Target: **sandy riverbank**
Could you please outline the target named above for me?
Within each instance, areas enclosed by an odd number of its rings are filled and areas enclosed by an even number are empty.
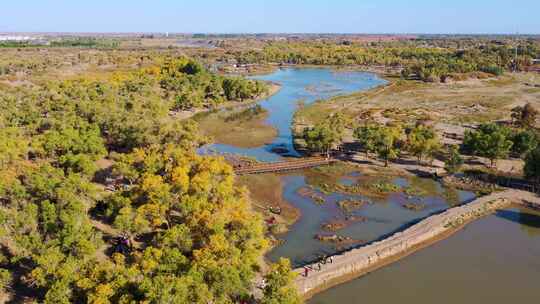
[[[515,190],[507,190],[482,197],[468,204],[448,210],[440,214],[431,216],[401,232],[397,233],[386,239],[333,257],[333,263],[323,265],[321,271],[311,271],[308,277],[300,276],[295,280],[299,291],[304,297],[308,298],[319,292],[339,284],[361,276],[392,263],[402,258],[448,237],[455,233],[469,223],[493,212],[498,209],[509,208],[513,203],[528,207],[535,206],[540,207],[540,198],[536,195],[528,192]],[[294,270],[298,273],[303,273],[303,268]]]

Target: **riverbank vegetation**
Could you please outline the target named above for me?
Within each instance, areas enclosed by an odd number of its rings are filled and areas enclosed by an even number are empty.
[[[230,100],[251,98],[263,92],[264,86],[257,82],[212,74],[190,57],[165,59],[162,64],[90,75],[79,74],[69,79],[43,78],[19,75],[16,83],[8,76],[2,79],[0,94],[0,210],[0,272],[1,288],[14,302],[71,303],[130,303],[134,302],[173,303],[234,303],[250,299],[253,295],[254,279],[262,272],[262,256],[268,248],[262,217],[253,211],[246,190],[237,186],[232,168],[222,158],[196,155],[196,149],[206,142],[193,121],[179,121],[169,112],[186,107],[209,106]],[[272,273],[262,301],[270,302],[285,297],[292,304],[299,300],[292,285],[290,269],[284,261],[278,274]]]
[[[270,142],[278,135],[277,130],[265,122],[268,116],[268,111],[259,106],[254,107],[225,110],[219,110],[207,113],[202,113],[197,115],[193,118],[199,126],[201,133],[212,138],[212,142],[223,144],[232,145],[244,148],[249,148],[258,147]]]
[[[266,277],[261,303],[299,303],[289,262],[281,261],[263,273],[263,255],[269,247],[263,220],[271,221],[277,212],[288,225],[300,216],[282,198],[283,180],[275,175],[236,178],[231,167],[220,157],[198,156],[195,150],[211,140],[246,147],[259,146],[276,137],[276,131],[263,123],[268,114],[259,107],[210,112],[190,120],[179,120],[178,112],[219,109],[228,104],[241,105],[270,94],[266,83],[237,76],[252,71],[267,71],[284,64],[376,67],[392,73],[394,83],[371,92],[353,94],[303,107],[297,115],[295,129],[310,151],[327,154],[346,140],[356,139],[360,151],[375,155],[388,164],[402,153],[411,153],[420,162],[447,155],[439,148],[440,131],[417,121],[433,119],[451,123],[486,122],[512,115],[512,127],[481,126],[467,133],[464,148],[470,154],[495,159],[515,154],[526,160],[525,175],[532,180],[539,180],[535,108],[539,101],[538,74],[508,74],[509,70],[527,70],[538,53],[538,41],[526,40],[516,50],[508,40],[422,39],[367,43],[334,39],[286,41],[251,39],[218,40],[209,48],[176,48],[176,41],[163,40],[172,44],[153,48],[152,37],[131,39],[65,38],[40,47],[29,43],[2,43],[0,55],[0,222],[0,292],[7,293],[13,302],[74,303],[237,303],[253,299],[256,277]],[[345,186],[340,179],[358,168],[342,164],[309,170],[306,181],[323,192],[357,193],[380,197],[399,190],[411,196],[419,191],[396,185],[394,171],[382,177],[388,168],[377,168],[378,175],[352,178],[358,182]],[[455,172],[462,166],[457,148],[451,150],[448,165]]]
[[[416,40],[386,43],[375,43],[369,44],[349,42],[334,43],[327,41],[273,42],[267,44],[260,50],[254,50],[240,51],[235,54],[237,61],[241,63],[278,63],[346,66],[351,65],[396,67],[403,68],[402,73],[404,77],[418,78],[428,82],[444,82],[448,79],[453,78],[459,79],[471,77],[482,73],[498,76],[509,70],[522,70],[533,64],[531,60],[536,58],[540,49],[539,45],[533,40],[524,41],[517,47],[510,41],[448,40],[440,40],[420,39]]]
[[[315,152],[322,152],[315,141],[319,141],[319,146],[330,141],[337,156],[357,160],[355,156],[356,152],[362,152],[365,160],[373,156],[381,160],[386,167],[395,159],[401,166],[430,175],[444,172],[455,173],[464,167],[476,170],[483,168],[483,158],[490,161],[485,167],[490,175],[506,179],[505,183],[518,184],[517,180],[509,181],[508,178],[536,180],[531,174],[535,166],[530,164],[534,158],[533,152],[538,146],[539,135],[537,117],[540,96],[522,91],[524,100],[530,100],[521,106],[515,106],[521,102],[515,101],[498,110],[503,120],[485,123],[481,116],[476,118],[476,123],[465,126],[449,121],[443,124],[433,113],[429,113],[429,106],[419,115],[408,115],[406,111],[385,107],[385,103],[371,106],[371,99],[382,100],[381,96],[391,98],[401,94],[400,90],[404,89],[413,95],[423,84],[417,85],[410,81],[404,81],[414,86],[403,84],[404,80],[399,80],[381,89],[374,89],[374,93],[359,93],[319,102],[300,108],[295,118],[296,145]],[[331,117],[339,117],[343,120],[352,121],[336,135],[320,132],[320,138],[308,138],[306,132],[328,125]],[[537,80],[534,74],[517,74],[508,79],[512,82],[518,79],[525,79],[528,75]],[[468,92],[469,88],[461,88],[467,98],[475,98]],[[410,156],[417,157],[417,166],[410,164]],[[489,85],[500,84],[502,79],[491,81]],[[526,181],[521,183],[523,187],[534,187]],[[363,111],[354,111],[358,107],[363,107]],[[313,142],[309,145],[305,144],[309,141]],[[506,81],[503,86],[509,85]],[[525,173],[522,168],[530,173]]]

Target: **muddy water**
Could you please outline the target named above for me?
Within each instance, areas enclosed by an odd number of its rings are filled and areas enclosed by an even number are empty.
[[[538,303],[540,299],[539,287],[540,277],[540,213],[522,209],[509,209],[477,221],[469,225],[462,231],[451,237],[387,267],[366,276],[334,288],[315,296],[308,304],[403,303],[425,304],[440,303],[488,303],[492,304],[525,303]]]
[[[412,185],[414,188],[424,190],[424,195],[406,195],[402,189],[384,197],[376,198],[359,195],[348,195],[340,193],[333,193],[325,194],[316,190],[317,195],[325,199],[321,205],[309,197],[299,195],[298,190],[306,186],[306,181],[304,175],[289,175],[284,177],[285,184],[284,198],[301,210],[301,217],[290,229],[286,235],[281,236],[283,243],[272,250],[268,256],[271,260],[276,260],[280,257],[290,258],[294,266],[299,266],[315,260],[324,255],[330,255],[349,248],[366,244],[383,238],[407,227],[432,214],[443,211],[452,206],[473,200],[476,196],[470,192],[446,189],[434,180],[415,178],[408,179],[396,178],[391,182],[404,188]],[[322,225],[329,222],[345,219],[346,215],[364,219],[360,221],[347,222],[347,227],[336,232],[330,232],[322,230]],[[348,199],[362,200],[370,203],[360,209],[345,213],[338,207],[337,202]],[[352,242],[343,244],[319,241],[314,237],[318,234],[334,234],[350,238]],[[406,209],[402,206],[409,201],[425,205],[425,209],[416,211]],[[354,175],[342,178],[342,183],[347,184],[356,183]],[[447,197],[453,197],[452,201]]]

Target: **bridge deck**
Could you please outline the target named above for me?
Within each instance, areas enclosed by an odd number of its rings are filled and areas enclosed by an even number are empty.
[[[336,159],[330,158],[315,157],[313,158],[304,158],[296,160],[287,161],[271,163],[267,163],[257,164],[252,166],[246,167],[235,168],[235,173],[239,175],[254,174],[266,173],[275,172],[281,172],[301,169],[315,167],[332,163],[336,161]]]

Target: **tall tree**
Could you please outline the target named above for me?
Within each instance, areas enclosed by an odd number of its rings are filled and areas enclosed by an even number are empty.
[[[418,125],[409,132],[408,137],[407,148],[413,155],[417,156],[419,162],[421,162],[424,157],[432,157],[436,152],[440,150],[441,146],[439,139],[435,131],[432,127],[422,126],[424,125]]]
[[[329,116],[323,121],[315,125],[315,126],[304,129],[303,136],[309,150],[326,153],[328,157],[332,148],[342,141],[343,134],[345,127],[346,120],[342,114],[334,114]]]
[[[513,144],[510,138],[511,132],[508,128],[492,123],[480,125],[476,131],[467,131],[465,134],[463,145],[464,150],[475,155],[488,158],[490,160],[492,168],[495,164],[497,159],[503,158],[507,157]]]
[[[524,171],[525,177],[536,182],[536,183],[540,183],[540,147],[538,147],[532,151],[526,156],[525,161]]]
[[[511,135],[511,139],[513,143],[511,151],[523,158],[526,156],[538,146],[539,140],[539,136],[537,132],[530,130],[522,130],[515,132]]]
[[[272,265],[270,270],[265,277],[267,284],[264,289],[264,296],[261,304],[298,304],[302,303],[297,291],[293,286],[295,275],[291,270],[290,264],[289,260],[281,258],[276,264]]]
[[[385,167],[387,167],[389,163],[389,160],[396,158],[399,152],[399,149],[397,145],[397,141],[402,137],[402,128],[399,126],[383,126],[379,128],[377,137],[376,146],[377,152],[379,157],[383,159],[385,163]]]
[[[379,126],[372,124],[368,124],[363,126],[358,127],[354,132],[354,136],[363,148],[367,158],[370,152],[372,153],[377,151],[377,145]]]
[[[459,171],[464,162],[464,161],[459,152],[459,150],[457,146],[454,145],[449,147],[448,151],[448,155],[445,161],[445,169],[449,174],[453,174]]]

